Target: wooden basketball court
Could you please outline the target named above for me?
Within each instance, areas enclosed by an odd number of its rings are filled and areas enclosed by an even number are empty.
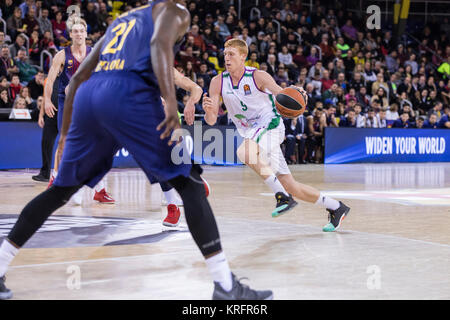
[[[312,185],[349,205],[352,210],[337,233],[323,233],[321,227],[327,223],[327,212],[322,208],[302,202],[289,213],[277,218],[270,217],[276,201],[267,186],[249,169],[243,166],[227,167],[206,166],[204,175],[213,190],[209,198],[216,216],[224,248],[232,269],[240,277],[249,277],[248,283],[255,289],[273,289],[275,299],[450,299],[450,164],[392,164],[306,165],[290,166],[293,175],[300,182]],[[150,185],[140,169],[115,169],[107,175],[108,190],[116,200],[116,205],[102,205],[93,202],[93,190],[86,189],[82,206],[67,205],[57,211],[19,253],[7,274],[7,286],[13,291],[15,299],[210,299],[213,291],[212,282],[201,255],[189,233],[183,226],[171,231],[162,227],[161,222],[166,213],[159,185]],[[0,172],[0,239],[6,236],[26,203],[46,188],[46,184],[35,182],[30,178],[37,171],[13,170]]]

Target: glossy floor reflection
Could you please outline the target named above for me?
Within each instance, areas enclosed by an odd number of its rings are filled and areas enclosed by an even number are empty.
[[[290,166],[292,173],[298,181],[312,185],[349,205],[352,209],[341,230],[335,233],[325,233],[320,229],[327,221],[327,211],[310,204],[301,203],[290,213],[274,219],[270,214],[276,202],[270,191],[252,171],[244,167],[205,167],[205,176],[213,189],[209,199],[217,218],[223,245],[231,266],[237,275],[249,277],[251,287],[274,290],[275,299],[450,299],[450,164],[371,164]],[[58,210],[20,252],[7,275],[8,285],[14,292],[14,299],[210,299],[213,287],[200,253],[184,226],[172,231],[162,228],[161,221],[165,214],[160,186],[148,184],[142,171],[135,169],[112,170],[107,176],[108,191],[116,198],[116,205],[101,205],[92,200],[93,190],[84,190],[82,206],[68,205]],[[35,171],[0,171],[0,238],[6,236],[24,205],[45,188],[45,184],[34,182],[31,178]]]

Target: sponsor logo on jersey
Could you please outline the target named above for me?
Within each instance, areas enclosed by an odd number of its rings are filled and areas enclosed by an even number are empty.
[[[243,88],[244,90],[245,95],[250,95],[251,93],[250,86],[247,84],[245,84]]]

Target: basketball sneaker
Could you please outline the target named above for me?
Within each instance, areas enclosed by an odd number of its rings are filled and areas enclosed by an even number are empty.
[[[167,210],[168,212],[166,217],[163,221],[163,225],[169,227],[174,227],[178,226],[180,218],[180,209],[174,204],[170,204],[167,206]]]
[[[2,277],[0,277],[0,300],[4,300],[12,298],[13,293],[12,295],[11,289],[10,291],[5,285],[6,277],[4,276]]]
[[[32,176],[32,179],[39,182],[49,182],[49,178],[44,177],[42,174],[40,174]]]
[[[214,282],[214,290],[212,299],[215,300],[273,300],[273,292],[269,290],[261,291],[254,290],[243,284],[239,281],[233,273],[232,275],[232,287],[231,291],[227,292],[222,287],[219,282]]]
[[[290,194],[288,198],[283,192],[277,192],[275,195],[277,202],[275,210],[272,213],[272,217],[277,217],[285,213],[295,207],[298,203],[293,199],[291,195]]]
[[[338,209],[334,210],[326,209],[329,213],[328,217],[329,219],[329,223],[323,227],[323,231],[326,232],[332,232],[338,229],[344,219],[348,214],[350,210],[350,208],[348,207],[340,201],[339,200],[340,206]]]
[[[115,202],[115,201],[111,196],[109,193],[108,194],[104,188],[98,192],[96,190],[93,199],[101,203],[110,204],[114,204]]]

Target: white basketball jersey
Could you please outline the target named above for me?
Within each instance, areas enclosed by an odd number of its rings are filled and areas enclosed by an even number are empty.
[[[221,95],[230,118],[236,126],[240,135],[244,138],[257,139],[258,134],[266,129],[269,130],[278,127],[279,125],[284,126],[280,116],[276,109],[274,97],[269,91],[261,91],[256,85],[253,74],[256,68],[246,67],[244,73],[237,86],[233,86],[232,80],[229,72],[225,71],[222,74],[222,80]]]

